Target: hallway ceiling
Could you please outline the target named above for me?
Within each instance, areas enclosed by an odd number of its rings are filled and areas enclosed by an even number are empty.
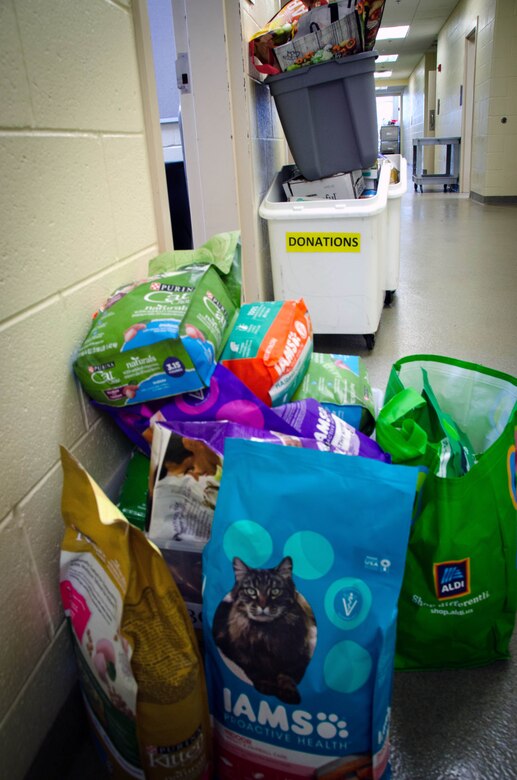
[[[386,0],[380,29],[393,26],[410,25],[406,39],[376,40],[375,49],[380,55],[395,54],[399,55],[396,62],[376,63],[376,71],[391,70],[392,74],[391,78],[386,80],[387,87],[390,81],[408,79],[411,73],[418,64],[426,52],[436,46],[438,33],[457,4],[459,0]],[[384,86],[382,78],[376,78],[376,87]]]

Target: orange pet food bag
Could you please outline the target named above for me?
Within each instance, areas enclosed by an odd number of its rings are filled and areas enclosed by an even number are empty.
[[[305,301],[301,298],[296,300],[251,303],[242,306],[221,356],[221,363],[231,371],[265,403],[273,407],[289,402],[308,368],[313,348],[312,325]]]

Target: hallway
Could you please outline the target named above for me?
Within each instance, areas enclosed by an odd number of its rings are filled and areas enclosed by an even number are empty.
[[[515,341],[517,322],[517,247],[515,236],[517,221],[517,206],[488,206],[479,204],[462,195],[444,192],[438,187],[426,187],[423,194],[414,192],[408,171],[408,190],[401,200],[401,249],[399,286],[391,306],[383,311],[373,351],[369,353],[361,336],[328,336],[316,338],[316,349],[361,355],[366,359],[371,384],[384,390],[391,365],[397,358],[416,353],[441,354],[481,363],[513,375],[517,374],[517,352]]]
[[[400,283],[392,305],[384,310],[373,351],[368,353],[362,336],[316,337],[316,350],[363,355],[367,363],[371,384],[383,390],[393,361],[415,352],[441,354],[481,363],[511,374],[517,374],[517,352],[514,341],[517,330],[517,254],[515,246],[516,206],[483,206],[457,194],[431,191],[416,194],[411,186],[402,198]],[[514,659],[475,670],[396,674],[393,699],[392,744],[393,780],[510,780],[517,777],[517,635],[513,637]],[[104,777],[89,741],[76,756],[70,755],[70,773],[31,773],[26,780],[83,780]]]

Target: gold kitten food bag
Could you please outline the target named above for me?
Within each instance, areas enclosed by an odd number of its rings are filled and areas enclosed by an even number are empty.
[[[61,459],[64,476],[62,507],[65,530],[61,551],[60,584],[63,605],[72,630],[81,685],[88,714],[107,766],[113,777],[158,780],[203,780],[210,777],[211,738],[203,667],[190,620],[176,586],[161,555],[140,530],[130,525],[90,476],[65,448],[61,448]]]
[[[397,605],[403,574],[418,469],[393,465],[371,459],[239,439],[225,441],[223,474],[210,539],[203,552],[203,625],[210,709],[214,720],[217,780],[321,778],[327,780],[389,780],[389,735]]]

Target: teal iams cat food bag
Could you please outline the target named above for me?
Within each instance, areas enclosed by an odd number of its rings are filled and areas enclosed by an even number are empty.
[[[372,433],[375,423],[375,415],[373,393],[368,378],[365,364],[361,357],[313,352],[308,369],[293,397],[294,401],[309,398],[314,398],[329,411],[343,419],[355,428],[367,434]]]
[[[115,292],[96,314],[74,363],[74,370],[87,394],[96,401],[107,405],[122,406],[198,390],[208,385],[223,346],[230,332],[237,309],[217,271],[210,265],[194,265],[135,282]]]
[[[356,777],[386,780],[389,776],[389,731],[397,604],[402,578],[418,469],[328,453],[234,439],[225,443],[225,465],[210,539],[203,553],[204,600],[203,623],[210,708],[214,720],[218,780],[259,777],[263,780]]]

